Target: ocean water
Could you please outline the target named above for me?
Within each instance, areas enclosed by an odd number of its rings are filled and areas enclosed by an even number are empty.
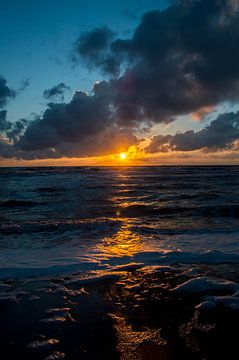
[[[136,263],[150,265],[194,262],[239,262],[239,167],[233,166],[207,167],[174,166],[168,167],[63,167],[31,168],[0,168],[0,277],[22,276],[53,272],[62,272],[75,270],[110,269],[115,266]]]

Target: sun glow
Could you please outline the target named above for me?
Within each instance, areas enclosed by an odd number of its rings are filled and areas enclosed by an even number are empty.
[[[125,160],[127,158],[127,154],[125,152],[121,152],[123,153],[119,153],[121,154],[119,155],[121,160]]]

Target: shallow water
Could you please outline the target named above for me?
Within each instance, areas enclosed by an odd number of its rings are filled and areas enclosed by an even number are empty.
[[[144,264],[188,262],[193,258],[195,262],[237,262],[239,258],[238,236],[239,232],[239,167],[191,167],[179,166],[175,167],[63,167],[33,168],[0,168],[0,277],[50,272],[61,272],[69,270],[90,270],[135,262]]]

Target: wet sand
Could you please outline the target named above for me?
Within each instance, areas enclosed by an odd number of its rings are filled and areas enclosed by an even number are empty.
[[[85,277],[80,273],[44,278],[34,278],[22,280],[3,280],[0,285],[1,292],[0,303],[1,333],[0,339],[2,359],[82,359],[127,359],[131,360],[166,359],[209,359],[236,358],[230,355],[238,351],[238,335],[239,311],[236,307],[228,306],[225,302],[220,302],[215,306],[205,306],[199,305],[206,299],[213,296],[217,299],[234,298],[233,289],[239,281],[239,265],[181,266],[142,267],[133,265],[110,272],[94,272]],[[228,279],[226,285],[196,290],[191,286],[190,291],[182,291],[182,284],[191,284],[191,279],[204,279],[206,275],[207,279]]]

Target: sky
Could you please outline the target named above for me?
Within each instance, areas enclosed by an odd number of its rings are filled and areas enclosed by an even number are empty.
[[[39,1],[29,0],[12,0],[6,1],[2,0],[1,4],[0,21],[0,74],[6,78],[11,86],[18,89],[26,79],[30,82],[28,88],[17,97],[13,103],[9,104],[9,117],[13,121],[32,113],[39,113],[45,109],[47,102],[42,96],[44,90],[52,87],[61,82],[71,85],[72,91],[65,95],[68,102],[76,89],[82,89],[86,91],[91,89],[94,82],[104,78],[99,71],[89,71],[82,63],[72,64],[70,60],[73,54],[73,47],[82,32],[88,31],[98,27],[107,26],[124,37],[130,36],[140,20],[142,14],[148,10],[161,9],[167,7],[167,1],[147,0],[123,0],[119,2],[115,0],[93,1],[71,0],[43,0]]]
[[[57,165],[149,165],[172,164],[239,164],[238,147],[239,141],[239,0],[189,0],[175,1],[138,0],[118,1],[44,0],[40,1],[26,0],[2,0],[1,4],[0,25],[0,166]],[[122,152],[126,153],[126,160],[119,157]]]

